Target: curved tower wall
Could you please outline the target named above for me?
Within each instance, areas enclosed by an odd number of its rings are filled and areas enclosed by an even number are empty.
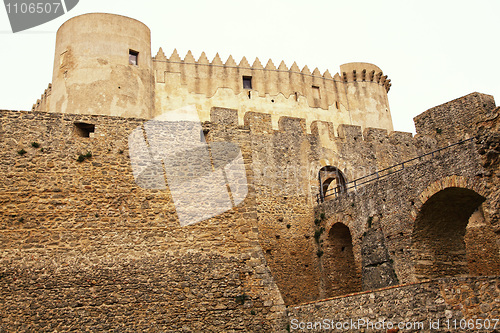
[[[74,17],[63,24],[57,32],[51,95],[50,100],[49,111],[54,112],[78,114],[96,114],[129,117],[152,118],[154,105],[154,84],[152,71],[151,42],[150,31],[148,27],[137,20],[118,15],[99,13],[93,13]],[[129,54],[137,55],[137,65],[129,64]]]
[[[380,68],[372,64],[368,63],[355,62],[345,64],[340,66],[340,76],[344,82],[346,101],[349,112],[351,124],[360,126],[364,128],[370,127],[383,128],[393,132],[393,126],[387,94],[391,85],[390,81]]]

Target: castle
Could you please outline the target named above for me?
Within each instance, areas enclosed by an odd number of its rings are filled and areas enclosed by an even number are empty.
[[[339,322],[344,331],[387,331],[389,322],[402,331],[431,331],[438,322],[440,330],[473,330],[488,319],[492,330],[498,312],[500,261],[498,242],[500,226],[499,149],[500,111],[491,95],[473,93],[426,111],[414,119],[418,134],[394,132],[387,95],[392,83],[377,66],[366,63],[344,64],[336,75],[271,62],[222,60],[218,55],[210,62],[204,54],[196,61],[190,51],[182,60],[175,51],[168,59],[161,49],[152,58],[149,28],[135,19],[109,14],[85,14],[66,21],[57,32],[52,82],[30,111],[0,111],[1,177],[0,331],[26,331],[281,332],[298,330],[323,331]],[[352,319],[358,326],[347,329],[342,325]]]

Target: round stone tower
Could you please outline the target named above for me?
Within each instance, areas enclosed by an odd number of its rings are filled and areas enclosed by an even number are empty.
[[[390,81],[380,68],[370,63],[355,62],[341,65],[339,73],[345,85],[346,96],[352,124],[359,125],[364,128],[368,127],[383,128],[392,131],[393,126],[387,94],[391,85]]]
[[[75,17],[65,22],[57,31],[51,95],[49,111],[54,112],[78,114],[93,114],[145,118],[151,118],[153,114],[154,102],[154,84],[152,67],[150,30],[146,25],[134,19],[118,15],[99,13],[92,13]]]

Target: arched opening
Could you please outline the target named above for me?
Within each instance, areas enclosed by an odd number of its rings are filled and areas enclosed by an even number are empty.
[[[323,166],[319,171],[318,175],[320,187],[320,193],[321,201],[327,200],[336,197],[337,195],[346,191],[346,179],[343,173],[337,168],[333,166]]]
[[[469,267],[471,261],[477,260],[482,261],[480,251],[472,250],[474,246],[467,246],[465,241],[466,229],[470,219],[474,220],[481,218],[473,214],[481,205],[485,198],[474,191],[467,188],[451,187],[442,190],[433,195],[424,203],[416,218],[412,238],[412,247],[416,278],[423,279],[452,276],[465,276],[470,274]],[[494,257],[498,257],[498,251]]]
[[[329,231],[328,237],[323,243],[324,254],[322,257],[324,272],[325,288],[326,296],[331,297],[361,291],[361,274],[357,268],[355,263],[351,233],[348,227],[341,223],[335,223]]]

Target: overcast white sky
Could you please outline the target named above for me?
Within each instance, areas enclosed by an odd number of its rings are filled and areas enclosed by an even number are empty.
[[[311,71],[317,66],[322,73],[327,69],[333,74],[338,72],[340,64],[357,61],[375,63],[393,80],[389,98],[395,130],[414,132],[413,117],[429,108],[475,91],[493,95],[500,101],[500,72],[498,68],[500,0],[454,1],[402,1],[337,1],[217,0],[203,1],[199,0],[165,1],[141,0],[80,0],[79,4],[68,13],[50,22],[23,32],[12,34],[5,7],[0,8],[1,63],[0,68],[0,109],[28,110],[51,81],[56,31],[61,24],[72,17],[91,12],[107,12],[133,17],[148,25],[152,32],[152,55],[161,46],[168,57],[175,47],[182,58],[189,49],[197,59],[203,50],[211,60],[217,51],[224,62],[231,53],[237,62],[245,55],[251,64],[256,56],[265,64],[270,57],[277,66],[282,59],[290,67],[295,60],[301,69],[306,64]]]

